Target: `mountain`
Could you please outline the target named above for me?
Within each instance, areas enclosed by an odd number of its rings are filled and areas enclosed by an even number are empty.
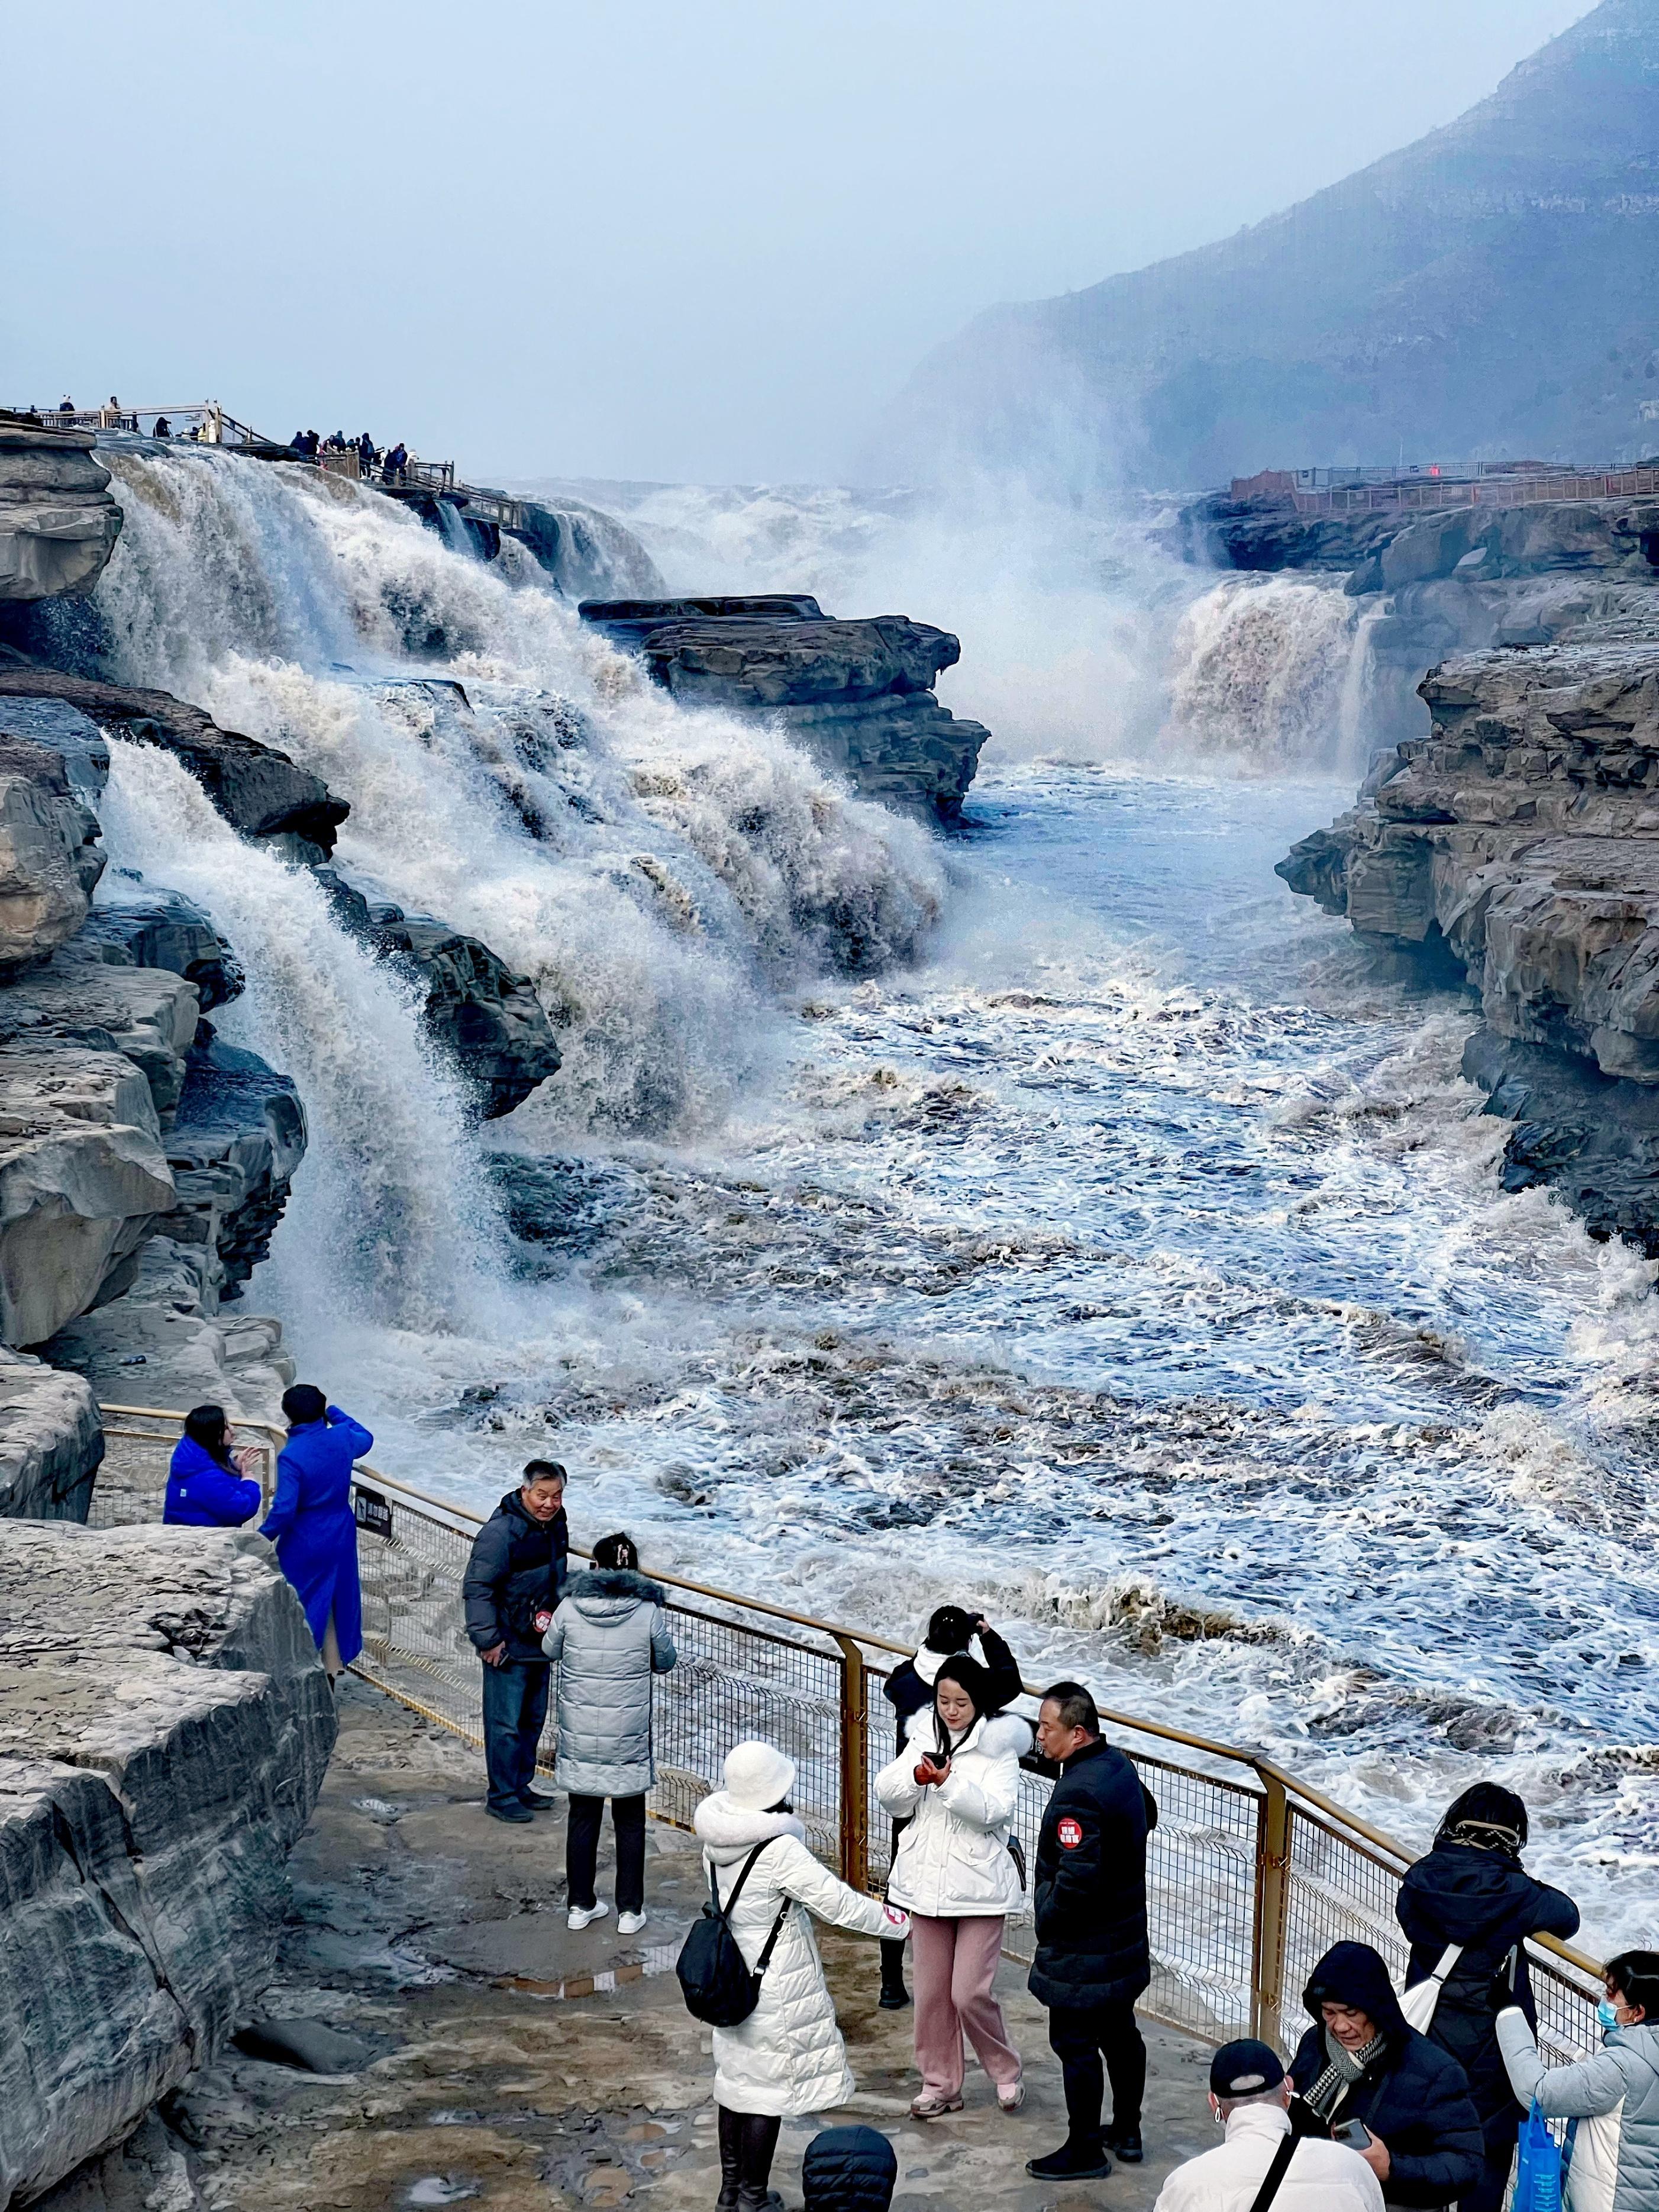
[[[1284,212],[1217,243],[1060,298],[990,309],[923,362],[883,422],[865,467],[884,479],[938,477],[959,462],[1024,468],[1055,490],[1106,483],[1194,489],[1271,467],[1417,460],[1535,458],[1597,462],[1659,450],[1659,0],[1606,1],[1513,71],[1492,94],[1453,123]]]

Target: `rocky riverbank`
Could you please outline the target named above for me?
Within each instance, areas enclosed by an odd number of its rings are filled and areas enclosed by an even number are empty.
[[[774,719],[823,764],[845,777],[859,794],[945,823],[957,820],[989,732],[977,722],[957,718],[939,704],[933,688],[940,672],[961,659],[960,642],[949,633],[899,615],[842,621],[824,615],[816,599],[802,593],[647,600],[583,601],[580,617],[621,647],[641,655],[655,682],[687,703],[716,705]]]

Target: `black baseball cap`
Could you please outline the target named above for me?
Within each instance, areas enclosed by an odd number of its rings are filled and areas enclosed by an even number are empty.
[[[1260,2094],[1279,2085],[1285,2080],[1285,2069],[1279,2058],[1267,2043],[1253,2039],[1242,2039],[1226,2044],[1215,2055],[1210,2069],[1209,2084],[1211,2093],[1220,2100]]]

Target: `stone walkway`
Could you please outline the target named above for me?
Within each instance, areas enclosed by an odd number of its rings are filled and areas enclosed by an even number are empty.
[[[291,1863],[295,1908],[267,2016],[321,2021],[360,2040],[367,2063],[354,2075],[321,2077],[231,2051],[171,2100],[165,2117],[190,2142],[203,2198],[232,2212],[367,2212],[468,2202],[494,2212],[546,2212],[633,2203],[643,2212],[709,2212],[718,2185],[708,2033],[685,2013],[672,1968],[681,1936],[702,1900],[702,1870],[690,1838],[652,1823],[647,1865],[648,1930],[630,1943],[617,1937],[613,1918],[574,1936],[565,1928],[562,1819],[554,1813],[520,1831],[484,1816],[478,1754],[377,1692],[348,1679],[341,1694],[341,1735],[321,1803]],[[1061,2191],[1030,2181],[1024,2160],[1057,2144],[1064,2132],[1057,2070],[1020,1968],[1004,1966],[1001,1987],[1015,2039],[1028,2057],[1030,2097],[1020,2116],[1002,2116],[982,2074],[970,2066],[964,2112],[932,2125],[909,2121],[911,2014],[880,2012],[874,1946],[831,1934],[823,1945],[860,2094],[836,2118],[862,2118],[891,2136],[900,2159],[899,2212],[982,2212],[991,2202],[1016,2212],[1149,2212],[1169,2166],[1214,2141],[1203,2102],[1206,2053],[1192,2041],[1152,2029],[1147,2165]],[[799,2205],[799,2158],[817,2123],[787,2127],[774,2177],[789,2206]]]

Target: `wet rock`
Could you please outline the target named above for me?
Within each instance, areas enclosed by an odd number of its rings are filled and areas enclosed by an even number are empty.
[[[357,2039],[337,2033],[321,2021],[307,2019],[254,2019],[240,2029],[234,2039],[237,2049],[249,2057],[319,2075],[337,2075],[358,2072],[372,2056],[370,2046]]]
[[[527,501],[515,495],[523,520],[520,529],[506,533],[519,538],[568,599],[662,593],[664,581],[642,544],[614,517],[577,499],[561,496]]]
[[[98,823],[71,790],[64,758],[53,749],[6,732],[0,702],[0,974],[44,958],[82,927],[106,859],[97,847]]]
[[[92,457],[93,434],[72,430],[48,430],[0,411],[0,601],[26,602],[88,592],[94,585],[114,547],[122,521],[121,511],[107,490],[110,476]]]
[[[392,902],[370,897],[331,869],[318,869],[317,873],[340,920],[359,939],[415,981],[424,994],[423,1016],[428,1033],[461,1073],[480,1119],[494,1119],[510,1113],[562,1064],[550,1024],[529,979],[512,970],[489,947],[431,916],[407,913]]]
[[[816,599],[806,595],[777,594],[657,601],[584,602],[580,617],[623,647],[640,653],[654,680],[689,704],[704,704],[771,717],[861,795],[946,823],[957,817],[989,733],[980,723],[954,718],[933,696],[937,676],[960,660],[960,642],[951,634],[899,615],[845,622],[825,617]]]
[[[0,666],[0,727],[11,699],[54,701],[76,708],[121,737],[162,746],[180,760],[227,820],[246,836],[289,838],[314,849],[308,857],[325,858],[350,807],[277,749],[219,726],[208,714],[164,692],[131,689],[43,668]]]
[[[284,1862],[319,1794],[335,1733],[335,1706],[298,1601],[261,1540],[236,1533],[153,1528],[92,1531],[57,1524],[0,1523],[0,1863],[8,1905],[8,1941],[0,1954],[0,2002],[14,2028],[0,2052],[0,2191],[7,2202],[30,2198],[127,2136],[156,2101],[222,2049],[271,1973],[286,1895]]]
[[[135,886],[132,894],[99,902],[79,934],[78,942],[110,965],[168,970],[197,986],[201,1011],[205,1013],[240,995],[246,983],[241,966],[204,911],[179,892]]]
[[[240,1286],[264,1257],[287,1203],[291,1181],[306,1152],[307,1126],[294,1079],[274,1071],[255,1054],[224,1044],[204,1023],[187,1057],[185,1085],[165,1146],[178,1197],[177,1208],[157,1224],[158,1231],[181,1244],[201,1246],[210,1261],[207,1275],[215,1303],[240,1297]]]
[[[0,1349],[0,1518],[84,1521],[105,1446],[96,1406],[88,1384],[25,1355]]]

